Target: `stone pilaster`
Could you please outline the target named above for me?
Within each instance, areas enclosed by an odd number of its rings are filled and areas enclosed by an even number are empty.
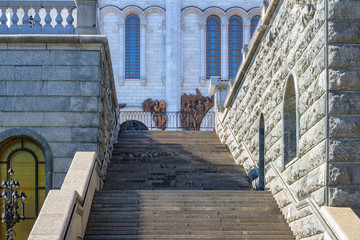
[[[166,93],[167,111],[180,111],[181,81],[181,73],[182,71],[180,67],[181,65],[181,18],[181,0],[167,0],[166,3]]]
[[[228,66],[228,23],[224,23],[222,24],[221,33],[221,78],[223,79],[227,79],[229,75]]]

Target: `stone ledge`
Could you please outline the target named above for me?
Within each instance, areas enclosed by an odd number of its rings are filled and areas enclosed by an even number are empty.
[[[360,233],[360,220],[351,208],[347,208],[331,207],[323,206],[325,207],[321,207],[321,211],[326,221],[335,233],[339,239],[348,240],[355,240],[359,239]],[[325,235],[326,240],[330,239]]]

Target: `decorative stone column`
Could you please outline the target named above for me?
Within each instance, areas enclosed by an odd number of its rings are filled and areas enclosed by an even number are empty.
[[[222,24],[221,33],[221,78],[224,79],[228,79],[229,74],[227,73],[229,72],[228,69],[228,23],[224,23]]]
[[[200,26],[200,49],[201,53],[200,54],[200,78],[199,80],[201,84],[205,83],[206,81],[206,25],[205,23],[201,23]]]
[[[146,59],[146,31],[147,23],[141,23],[140,30],[140,80],[142,85],[146,85],[147,81]]]
[[[182,74],[181,65],[181,6],[182,0],[166,0],[166,95],[167,111],[180,111],[181,81],[181,72]]]
[[[118,23],[118,33],[119,39],[118,37],[119,46],[118,53],[119,75],[118,82],[120,86],[123,86],[125,82],[125,23],[126,22],[122,21]]]
[[[243,29],[243,45],[249,45],[251,36],[250,33],[251,29],[250,28],[250,22],[245,20],[244,22]]]

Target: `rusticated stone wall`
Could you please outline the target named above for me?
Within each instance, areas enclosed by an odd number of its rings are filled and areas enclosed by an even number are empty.
[[[360,207],[360,1],[338,0],[331,0],[329,3],[329,30],[328,28],[329,53],[329,126],[329,206],[350,206],[359,213]]]
[[[313,16],[309,15],[307,6],[297,4],[294,0],[279,0],[278,11],[275,11],[253,58],[242,79],[237,79],[240,83],[233,98],[225,116],[219,115],[216,130],[221,140],[229,146],[236,162],[243,165],[248,172],[254,168],[254,162],[259,160],[259,127],[260,115],[264,114],[265,124],[265,179],[266,189],[271,190],[278,204],[298,239],[322,239],[325,229],[308,204],[298,205],[305,199],[311,199],[316,205],[345,206],[360,208],[360,104],[360,21],[360,2],[339,0],[311,0]],[[296,97],[297,125],[297,156],[284,166],[283,159],[284,144],[283,139],[283,120],[284,98],[287,80],[294,77]]]
[[[60,188],[76,151],[95,151],[101,160],[109,158],[118,128],[116,112],[117,102],[113,79],[110,55],[106,36],[53,36],[45,35],[31,36],[21,35],[7,36],[1,35],[0,41],[0,133],[5,135],[9,131],[18,135],[26,134],[26,130],[30,130],[43,138],[50,147],[50,163],[52,167],[51,173],[47,173],[46,183],[52,180],[52,188]]]

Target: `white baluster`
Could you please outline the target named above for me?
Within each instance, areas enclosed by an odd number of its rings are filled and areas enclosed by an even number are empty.
[[[70,9],[69,7],[68,11],[68,15],[66,19],[67,24],[65,28],[65,32],[68,34],[73,34],[75,33],[75,29],[73,24],[74,20],[73,15],[72,16],[73,10],[75,8]]]
[[[1,12],[2,14],[0,18],[1,25],[0,26],[0,32],[1,34],[5,34],[8,33],[9,29],[7,25],[7,19],[8,21],[6,14],[6,12],[7,8],[5,7],[1,7]]]
[[[63,20],[61,13],[62,9],[59,7],[55,9],[57,10],[57,15],[55,20],[56,22],[56,24],[54,28],[55,32],[53,32],[57,34],[60,33],[64,33],[64,29],[65,30],[62,24]]]
[[[51,33],[53,32],[53,28],[51,24],[52,19],[50,15],[51,7],[44,7],[46,11],[46,15],[44,21],[45,21],[45,25],[43,27],[42,32],[46,34]]]
[[[35,15],[31,17],[34,19],[32,19],[33,23],[32,28],[32,33],[37,34],[43,33],[42,32],[42,27],[40,23],[41,21],[40,14],[39,16],[40,7],[34,7],[35,13]]]
[[[31,28],[30,25],[30,17],[29,19],[28,11],[29,7],[22,7],[24,12],[24,15],[22,19],[21,32],[22,33],[27,34],[25,33],[30,33]]]
[[[13,13],[11,19],[11,23],[9,31],[9,33],[14,34],[16,34],[20,32],[20,29],[18,23],[19,19],[17,15],[17,10],[19,9],[13,9]]]

